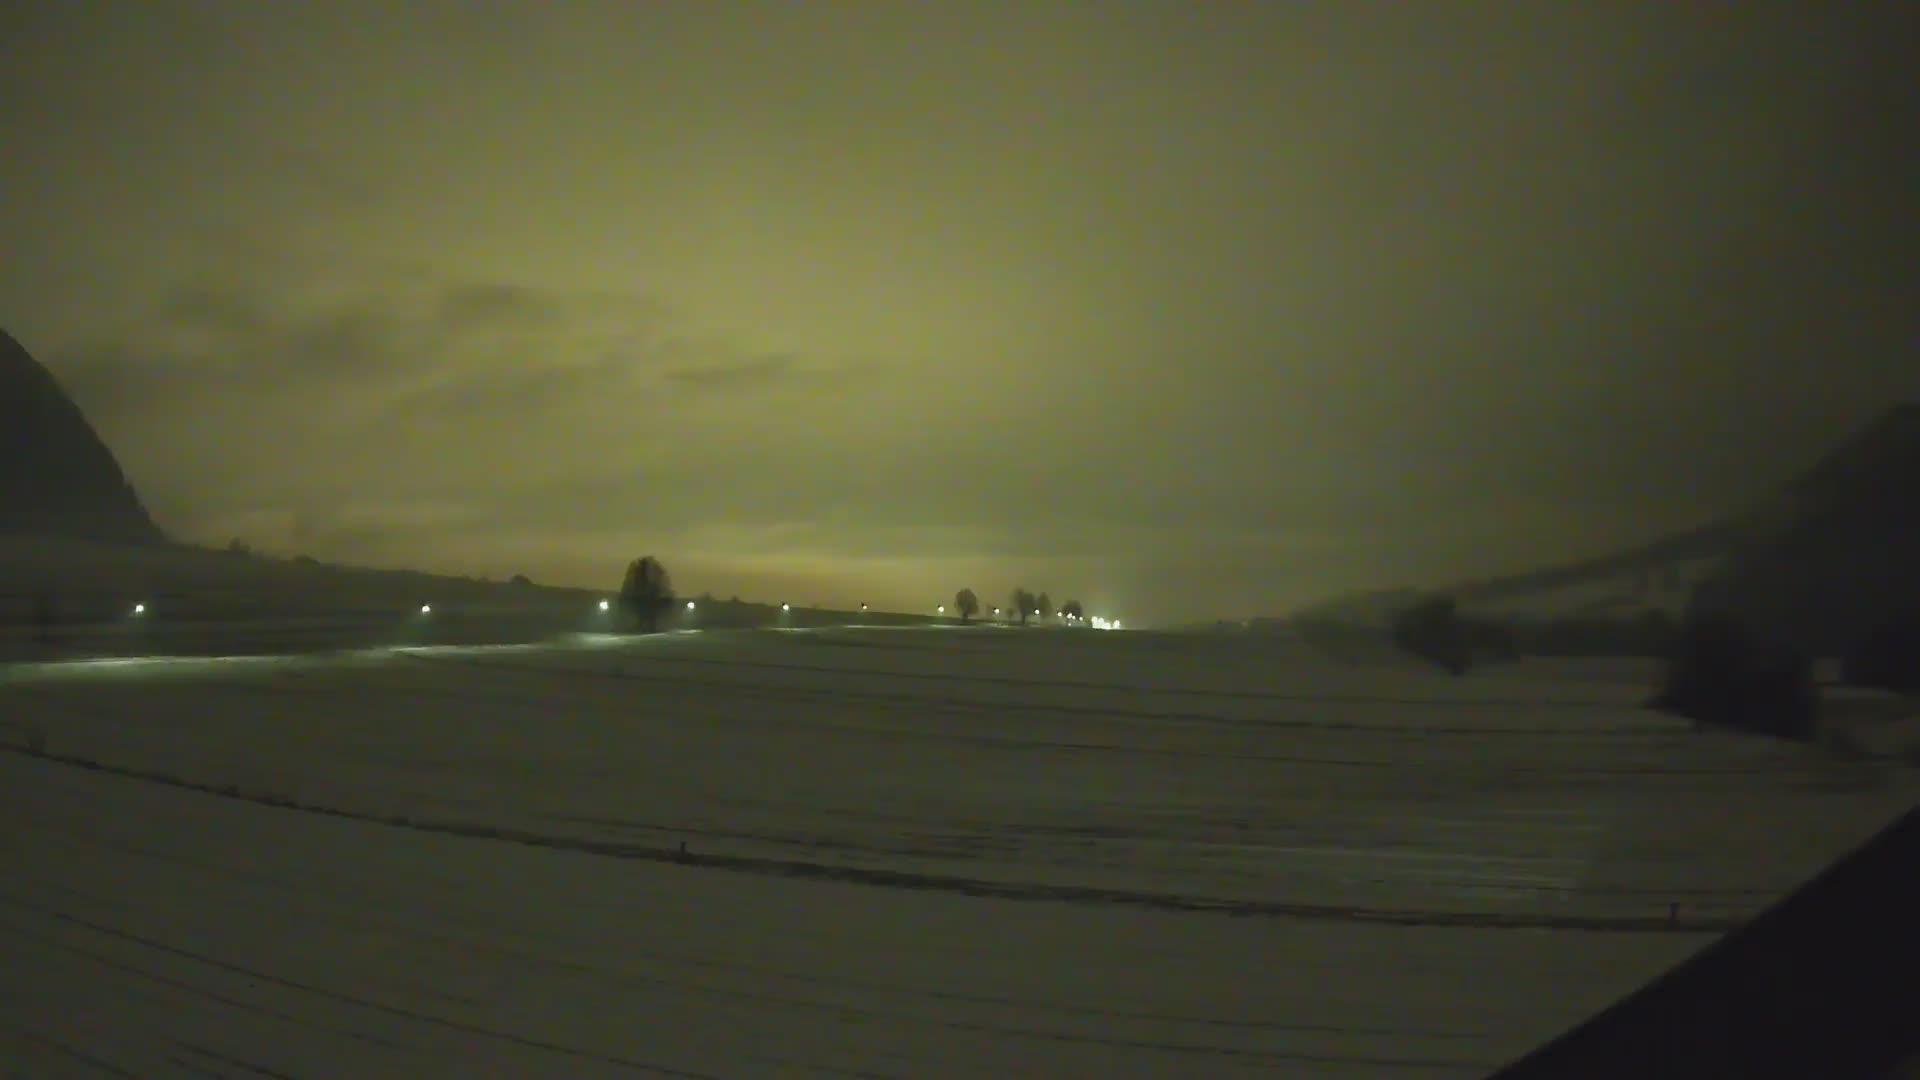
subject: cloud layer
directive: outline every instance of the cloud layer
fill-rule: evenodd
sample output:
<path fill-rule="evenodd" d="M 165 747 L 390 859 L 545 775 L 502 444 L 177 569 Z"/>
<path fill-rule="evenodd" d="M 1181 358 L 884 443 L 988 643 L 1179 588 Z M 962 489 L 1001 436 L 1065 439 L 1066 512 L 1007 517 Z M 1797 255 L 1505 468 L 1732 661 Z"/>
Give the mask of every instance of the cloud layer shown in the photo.
<path fill-rule="evenodd" d="M 657 552 L 691 588 L 921 607 L 969 584 L 986 597 L 1022 583 L 1150 619 L 1275 611 L 1339 590 L 1510 570 L 1699 522 L 1763 490 L 1915 387 L 1913 129 L 1895 48 L 1911 15 L 1892 7 L 1742 9 L 1738 16 L 1665 7 L 1148 4 L 1102 7 L 575 3 L 541 13 L 457 4 L 40 5 L 8 16 L 0 118 L 15 159 L 0 206 L 0 319 L 57 373 L 110 440 L 162 522 L 188 535 L 349 558 L 589 583 L 613 580 L 633 554 Z"/>

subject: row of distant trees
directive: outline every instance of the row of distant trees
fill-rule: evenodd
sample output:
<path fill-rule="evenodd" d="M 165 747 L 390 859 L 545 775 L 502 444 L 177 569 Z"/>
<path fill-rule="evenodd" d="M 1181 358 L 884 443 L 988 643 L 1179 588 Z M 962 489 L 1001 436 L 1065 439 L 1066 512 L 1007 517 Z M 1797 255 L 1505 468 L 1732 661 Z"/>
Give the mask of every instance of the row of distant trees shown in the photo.
<path fill-rule="evenodd" d="M 1010 606 L 1019 623 L 1024 626 L 1030 617 L 1044 621 L 1052 607 L 1051 599 L 1045 591 L 1036 594 L 1022 586 L 1013 590 L 1010 596 Z M 981 611 L 981 604 L 976 593 L 970 588 L 964 588 L 955 594 L 954 605 L 963 622 L 971 621 Z M 1076 600 L 1069 600 L 1055 613 L 1060 617 L 1075 621 L 1084 620 L 1084 607 Z"/>
<path fill-rule="evenodd" d="M 642 556 L 629 564 L 616 602 L 622 613 L 644 632 L 656 632 L 662 618 L 675 606 L 677 599 L 668 573 L 662 562 L 651 556 Z M 1011 607 L 1020 624 L 1025 625 L 1030 618 L 1046 619 L 1049 612 L 1072 621 L 1085 620 L 1084 607 L 1076 600 L 1070 600 L 1054 612 L 1051 599 L 1046 592 L 1035 593 L 1022 587 L 1013 590 L 1010 597 Z M 961 588 L 954 597 L 954 609 L 963 622 L 972 621 L 983 610 L 979 596 L 970 588 Z"/>

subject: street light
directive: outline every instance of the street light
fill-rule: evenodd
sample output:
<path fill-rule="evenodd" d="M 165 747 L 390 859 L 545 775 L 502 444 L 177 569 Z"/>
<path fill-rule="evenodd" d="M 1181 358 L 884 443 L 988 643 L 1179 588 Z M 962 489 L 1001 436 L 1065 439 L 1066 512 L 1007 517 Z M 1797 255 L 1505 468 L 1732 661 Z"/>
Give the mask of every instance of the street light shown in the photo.
<path fill-rule="evenodd" d="M 610 601 L 603 599 L 598 602 L 598 609 L 603 612 L 610 610 Z"/>

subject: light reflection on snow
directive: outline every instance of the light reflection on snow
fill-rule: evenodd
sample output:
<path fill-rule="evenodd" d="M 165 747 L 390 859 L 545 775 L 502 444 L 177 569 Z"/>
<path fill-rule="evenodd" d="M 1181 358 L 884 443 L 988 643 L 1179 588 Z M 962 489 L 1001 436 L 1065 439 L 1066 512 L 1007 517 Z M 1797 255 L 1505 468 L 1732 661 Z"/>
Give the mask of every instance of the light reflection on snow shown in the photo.
<path fill-rule="evenodd" d="M 0 664 L 0 682 L 138 678 L 162 675 L 186 675 L 211 673 L 240 668 L 294 668 L 339 665 L 342 661 L 382 661 L 404 654 L 455 655 L 534 651 L 555 648 L 555 642 L 478 645 L 392 645 L 299 654 L 159 655 L 95 657 Z M 592 635 L 616 639 L 617 635 Z"/>
<path fill-rule="evenodd" d="M 154 656 L 108 657 L 19 663 L 0 667 L 0 680 L 42 678 L 135 677 L 158 673 L 202 670 L 241 666 L 292 665 L 309 658 L 298 656 L 249 654 L 218 656 Z"/>
<path fill-rule="evenodd" d="M 453 655 L 475 653 L 521 652 L 548 649 L 553 646 L 549 643 L 535 643 L 452 645 L 399 645 L 387 647 L 387 651 L 401 653 L 415 653 L 433 655 Z"/>

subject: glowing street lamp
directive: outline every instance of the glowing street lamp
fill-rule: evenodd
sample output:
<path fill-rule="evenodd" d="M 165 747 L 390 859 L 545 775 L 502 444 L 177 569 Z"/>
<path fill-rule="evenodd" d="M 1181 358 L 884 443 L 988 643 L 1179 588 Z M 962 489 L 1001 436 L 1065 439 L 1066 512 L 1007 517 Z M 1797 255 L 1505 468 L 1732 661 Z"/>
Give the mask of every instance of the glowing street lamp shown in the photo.
<path fill-rule="evenodd" d="M 432 609 L 430 604 L 422 604 L 420 608 L 420 613 L 424 615 L 431 613 Z"/>
<path fill-rule="evenodd" d="M 791 610 L 790 603 L 784 603 L 781 605 L 781 609 L 783 612 L 787 612 Z"/>
<path fill-rule="evenodd" d="M 690 611 L 695 609 L 695 602 L 690 600 L 686 604 L 686 609 Z"/>
<path fill-rule="evenodd" d="M 146 605 L 143 603 L 135 603 L 132 608 L 132 613 L 135 615 L 143 615 L 146 611 Z"/>
<path fill-rule="evenodd" d="M 598 609 L 603 612 L 610 610 L 610 601 L 603 599 L 598 602 Z"/>
<path fill-rule="evenodd" d="M 937 613 L 944 614 L 945 610 L 945 605 L 941 605 L 937 607 Z"/>

